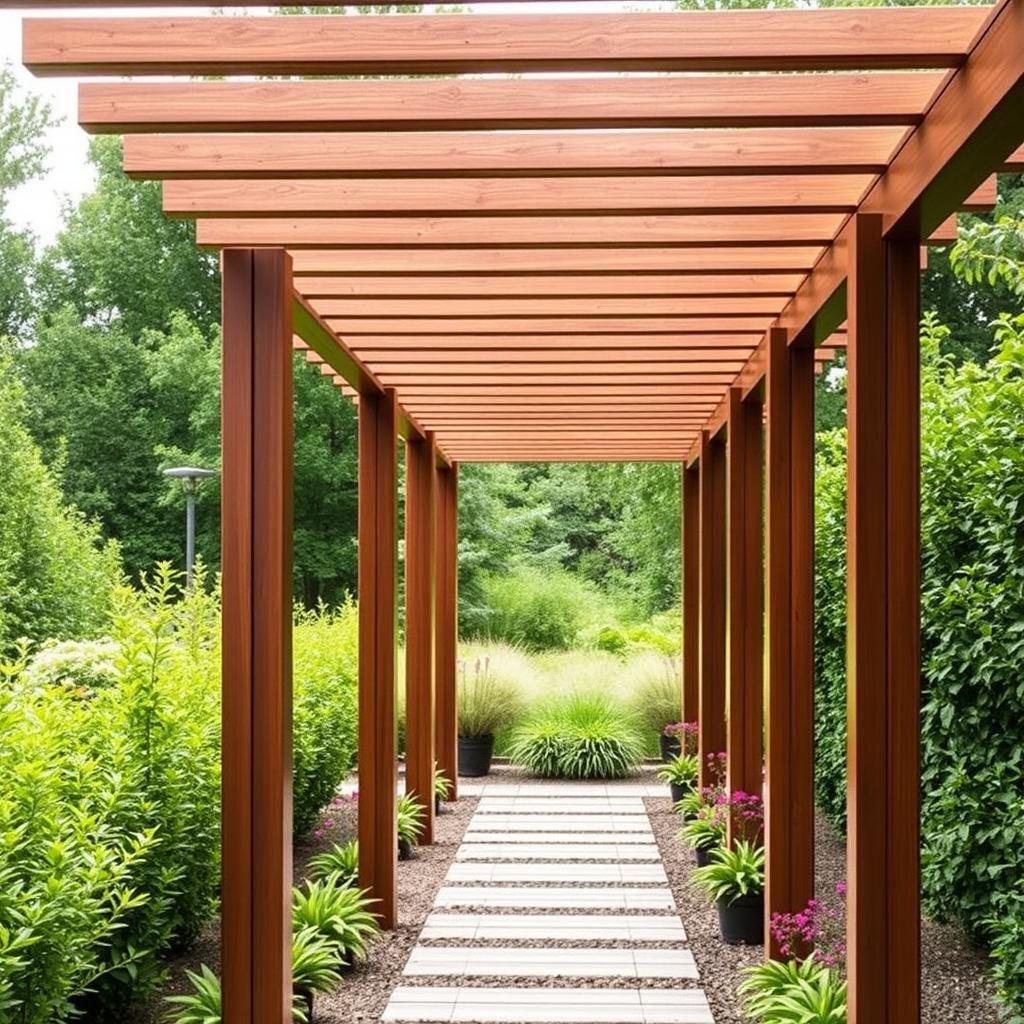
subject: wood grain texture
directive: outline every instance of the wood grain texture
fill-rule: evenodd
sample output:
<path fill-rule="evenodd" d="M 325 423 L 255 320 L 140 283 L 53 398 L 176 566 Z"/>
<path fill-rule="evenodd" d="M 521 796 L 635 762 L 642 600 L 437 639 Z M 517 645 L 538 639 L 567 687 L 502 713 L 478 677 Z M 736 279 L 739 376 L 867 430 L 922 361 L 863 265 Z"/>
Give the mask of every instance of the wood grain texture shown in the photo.
<path fill-rule="evenodd" d="M 435 317 L 453 318 L 514 317 L 534 318 L 580 316 L 585 317 L 616 316 L 777 316 L 786 300 L 769 297 L 689 298 L 685 299 L 631 298 L 608 298 L 596 296 L 580 299 L 546 298 L 500 299 L 444 298 L 390 299 L 385 304 L 376 299 L 329 298 L 316 300 L 316 308 L 323 317 L 340 318 L 414 317 L 420 319 Z"/>
<path fill-rule="evenodd" d="M 291 759 L 292 665 L 291 646 L 292 418 L 291 285 L 289 259 L 284 252 L 235 250 L 223 254 L 223 364 L 224 368 L 222 506 L 223 582 L 222 665 L 223 708 L 222 831 L 223 864 L 221 936 L 224 1020 L 232 1024 L 279 1024 L 291 1014 L 291 890 L 292 880 Z"/>
<path fill-rule="evenodd" d="M 561 334 L 535 335 L 524 333 L 496 334 L 442 334 L 346 335 L 346 344 L 355 354 L 367 351 L 410 354 L 478 352 L 482 354 L 494 351 L 513 350 L 524 355 L 537 351 L 540 360 L 543 352 L 572 353 L 582 350 L 614 354 L 620 352 L 627 353 L 633 349 L 694 351 L 703 350 L 715 353 L 711 358 L 733 359 L 740 353 L 745 356 L 756 347 L 760 337 L 757 333 L 727 334 L 683 333 L 671 330 L 661 333 L 626 334 Z"/>
<path fill-rule="evenodd" d="M 940 71 L 878 74 L 765 75 L 632 78 L 563 78 L 554 89 L 548 80 L 447 79 L 214 82 L 118 82 L 82 83 L 79 92 L 79 124 L 88 131 L 114 133 L 187 131 L 192 132 L 404 131 L 638 128 L 784 127 L 915 124 L 944 78 Z"/>
<path fill-rule="evenodd" d="M 733 129 L 567 132 L 412 132 L 403 134 L 400 147 L 388 133 L 276 133 L 259 135 L 201 134 L 127 136 L 124 141 L 124 168 L 130 176 L 144 178 L 340 178 L 382 174 L 439 178 L 490 175 L 535 176 L 550 174 L 734 174 L 741 169 L 747 173 L 877 173 L 884 169 L 906 132 L 899 127 L 838 127 L 813 129 Z"/>
<path fill-rule="evenodd" d="M 752 335 L 763 334 L 772 321 L 770 315 L 699 317 L 638 317 L 606 316 L 602 317 L 462 318 L 447 317 L 419 318 L 406 317 L 356 318 L 327 317 L 326 322 L 341 336 L 352 343 L 379 335 L 451 336 L 458 335 L 477 337 L 528 333 L 556 338 L 560 335 L 617 335 L 672 334 L 677 337 L 713 335 L 717 336 L 740 335 L 746 344 Z"/>
<path fill-rule="evenodd" d="M 671 349 L 659 348 L 626 347 L 570 350 L 498 349 L 489 346 L 477 349 L 437 350 L 431 348 L 414 351 L 365 347 L 357 351 L 381 373 L 399 366 L 442 372 L 445 366 L 454 366 L 457 372 L 468 367 L 490 368 L 496 364 L 532 370 L 557 372 L 566 365 L 601 363 L 658 364 L 664 365 L 689 364 L 702 364 L 737 370 L 743 365 L 745 349 L 733 350 L 718 348 L 699 349 L 687 346 L 677 346 Z"/>
<path fill-rule="evenodd" d="M 699 467 L 681 466 L 682 504 L 682 720 L 693 723 L 699 720 L 700 670 L 700 475 Z"/>
<path fill-rule="evenodd" d="M 368 890 L 383 929 L 395 928 L 398 917 L 396 877 L 397 845 L 396 818 L 397 752 L 396 748 L 397 538 L 397 459 L 398 405 L 394 391 L 388 389 L 383 395 L 361 395 L 358 413 L 359 448 L 358 503 L 359 688 L 359 886 Z"/>
<path fill-rule="evenodd" d="M 447 801 L 458 800 L 457 721 L 458 600 L 458 463 L 437 469 L 436 563 L 435 706 L 435 749 L 438 768 L 452 785 Z"/>
<path fill-rule="evenodd" d="M 218 18 L 172 17 L 27 19 L 23 25 L 23 62 L 36 74 L 120 75 L 313 75 L 462 74 L 478 72 L 577 71 L 763 71 L 953 67 L 959 63 L 988 12 L 971 8 L 915 9 L 778 10 L 564 15 L 410 15 L 402 18 L 366 16 L 345 21 L 329 16 Z"/>
<path fill-rule="evenodd" d="M 405 564 L 406 748 L 406 792 L 413 794 L 423 810 L 421 845 L 432 845 L 434 834 L 433 779 L 435 760 L 435 686 L 437 497 L 436 444 L 432 433 L 425 439 L 406 442 Z"/>

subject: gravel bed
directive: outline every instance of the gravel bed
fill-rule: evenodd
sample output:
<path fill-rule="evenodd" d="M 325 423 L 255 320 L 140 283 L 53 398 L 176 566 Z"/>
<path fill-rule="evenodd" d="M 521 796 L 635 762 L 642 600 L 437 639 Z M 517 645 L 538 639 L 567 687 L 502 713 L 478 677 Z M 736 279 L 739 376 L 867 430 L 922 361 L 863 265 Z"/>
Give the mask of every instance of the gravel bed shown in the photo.
<path fill-rule="evenodd" d="M 680 826 L 680 818 L 672 809 L 672 800 L 647 798 L 645 802 L 679 914 L 683 920 L 700 975 L 699 985 L 704 989 L 717 1024 L 744 1024 L 736 989 L 742 967 L 758 964 L 763 956 L 762 946 L 729 946 L 720 940 L 716 908 L 690 882 L 690 875 L 697 865 L 693 853 L 677 836 Z"/>

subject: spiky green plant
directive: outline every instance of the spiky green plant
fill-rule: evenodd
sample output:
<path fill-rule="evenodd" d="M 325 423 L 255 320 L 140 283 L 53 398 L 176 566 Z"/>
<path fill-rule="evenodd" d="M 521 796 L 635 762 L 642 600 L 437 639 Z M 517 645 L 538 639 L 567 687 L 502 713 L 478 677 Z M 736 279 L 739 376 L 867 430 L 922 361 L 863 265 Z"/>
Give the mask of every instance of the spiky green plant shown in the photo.
<path fill-rule="evenodd" d="M 723 899 L 730 904 L 743 897 L 761 895 L 764 888 L 764 850 L 761 846 L 756 848 L 750 843 L 740 840 L 732 849 L 720 848 L 711 852 L 712 863 L 696 869 L 693 875 L 693 882 L 706 892 L 713 903 Z"/>
<path fill-rule="evenodd" d="M 508 751 L 510 759 L 532 774 L 542 777 L 552 778 L 561 776 L 563 759 L 565 755 L 566 739 L 560 722 L 551 720 L 534 720 L 520 727 L 514 735 Z"/>
<path fill-rule="evenodd" d="M 398 799 L 397 808 L 397 826 L 398 838 L 407 842 L 412 846 L 417 845 L 424 826 L 423 819 L 425 815 L 424 809 L 413 794 L 408 793 L 403 795 Z"/>
<path fill-rule="evenodd" d="M 340 948 L 337 942 L 323 936 L 315 925 L 309 925 L 295 932 L 292 943 L 292 978 L 295 989 L 306 993 L 329 992 L 340 984 Z"/>
<path fill-rule="evenodd" d="M 222 1016 L 222 996 L 220 979 L 203 963 L 198 974 L 191 971 L 186 972 L 189 981 L 194 989 L 191 993 L 166 997 L 166 1001 L 180 1008 L 171 1012 L 170 1019 L 179 1024 L 221 1024 Z"/>
<path fill-rule="evenodd" d="M 688 818 L 696 817 L 706 805 L 703 796 L 698 788 L 694 788 L 673 805 L 673 809 L 676 813 Z"/>
<path fill-rule="evenodd" d="M 353 839 L 343 844 L 333 844 L 331 849 L 311 858 L 307 867 L 310 877 L 320 881 L 330 875 L 338 875 L 342 885 L 354 881 L 358 875 L 358 841 Z"/>
<path fill-rule="evenodd" d="M 697 756 L 682 754 L 675 757 L 657 771 L 658 777 L 663 781 L 673 785 L 686 786 L 692 789 L 696 787 L 699 771 L 699 762 Z"/>
<path fill-rule="evenodd" d="M 740 986 L 739 992 L 745 996 L 744 1012 L 747 1017 L 762 1024 L 844 1024 L 847 1020 L 847 985 L 838 972 L 823 965 L 811 957 L 800 963 L 771 961 L 744 970 L 745 979 Z"/>
<path fill-rule="evenodd" d="M 452 791 L 452 783 L 443 770 L 438 767 L 435 762 L 433 781 L 434 795 L 442 800 L 448 800 Z"/>
<path fill-rule="evenodd" d="M 465 737 L 482 737 L 495 734 L 512 725 L 520 717 L 522 707 L 519 689 L 513 681 L 500 675 L 490 657 L 476 658 L 472 666 L 463 664 L 458 684 L 457 697 L 457 717 L 458 735 Z"/>
<path fill-rule="evenodd" d="M 686 822 L 678 835 L 693 849 L 711 850 L 724 844 L 726 836 L 726 825 L 723 816 L 719 814 L 715 808 L 703 806 L 696 815 Z"/>
<path fill-rule="evenodd" d="M 336 944 L 342 957 L 350 963 L 365 958 L 368 941 L 379 932 L 377 917 L 368 909 L 374 901 L 368 898 L 365 890 L 360 890 L 348 885 L 339 873 L 333 873 L 318 881 L 307 881 L 303 888 L 293 888 L 293 927 L 297 933 L 311 926 L 324 938 Z"/>

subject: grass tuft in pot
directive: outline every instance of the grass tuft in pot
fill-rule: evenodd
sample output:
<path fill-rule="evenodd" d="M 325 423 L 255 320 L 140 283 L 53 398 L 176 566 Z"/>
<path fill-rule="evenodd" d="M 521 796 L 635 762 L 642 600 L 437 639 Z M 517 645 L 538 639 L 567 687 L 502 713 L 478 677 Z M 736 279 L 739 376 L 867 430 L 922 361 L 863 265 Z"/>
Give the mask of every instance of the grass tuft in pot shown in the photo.
<path fill-rule="evenodd" d="M 710 863 L 695 870 L 692 877 L 695 885 L 703 890 L 717 906 L 722 940 L 728 943 L 758 944 L 763 942 L 764 922 L 763 896 L 764 886 L 764 849 L 742 841 L 736 843 L 732 849 L 720 848 L 710 852 Z"/>
<path fill-rule="evenodd" d="M 511 727 L 520 717 L 522 704 L 519 689 L 515 683 L 497 673 L 489 656 L 477 658 L 471 668 L 464 662 L 460 662 L 460 676 L 457 695 L 458 769 L 460 775 L 477 777 L 489 774 L 496 734 Z"/>
<path fill-rule="evenodd" d="M 398 799 L 397 808 L 397 828 L 399 852 L 399 859 L 406 860 L 411 857 L 413 848 L 418 845 L 419 839 L 423 831 L 425 811 L 413 794 L 404 794 Z"/>
<path fill-rule="evenodd" d="M 669 784 L 673 801 L 677 803 L 685 798 L 687 794 L 696 791 L 699 772 L 699 761 L 695 755 L 680 754 L 669 761 L 658 771 L 658 777 Z"/>
<path fill-rule="evenodd" d="M 704 805 L 700 807 L 696 814 L 685 823 L 679 835 L 697 854 L 699 864 L 704 865 L 710 863 L 710 856 L 713 851 L 723 846 L 726 838 L 726 823 L 718 808 Z"/>

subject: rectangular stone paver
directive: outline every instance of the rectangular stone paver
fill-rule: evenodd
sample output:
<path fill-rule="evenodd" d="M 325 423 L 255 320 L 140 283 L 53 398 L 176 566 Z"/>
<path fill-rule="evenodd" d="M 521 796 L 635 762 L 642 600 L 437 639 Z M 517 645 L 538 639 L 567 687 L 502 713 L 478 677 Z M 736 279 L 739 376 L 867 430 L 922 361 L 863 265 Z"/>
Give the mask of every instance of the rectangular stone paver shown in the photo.
<path fill-rule="evenodd" d="M 546 988 L 407 987 L 396 988 L 382 1016 L 383 1021 L 470 1022 L 474 1024 L 714 1024 L 705 995 L 700 989 L 608 989 Z"/>
<path fill-rule="evenodd" d="M 479 864 L 468 862 L 457 862 L 450 867 L 447 877 L 447 881 L 474 882 L 521 882 L 525 883 L 556 882 L 658 883 L 667 884 L 667 878 L 662 864 L 607 864 L 577 863 Z"/>
<path fill-rule="evenodd" d="M 672 911 L 674 907 L 673 896 L 668 888 L 603 887 L 597 888 L 577 887 L 475 886 L 442 886 L 435 900 L 435 907 L 471 907 L 616 909 L 625 911 L 647 909 Z"/>
<path fill-rule="evenodd" d="M 495 798 L 484 796 L 479 802 L 478 811 L 483 813 L 492 812 L 517 812 L 558 814 L 589 813 L 606 813 L 646 815 L 643 801 L 639 798 L 563 798 L 545 799 L 529 797 L 525 798 Z"/>
<path fill-rule="evenodd" d="M 620 833 L 610 836 L 580 832 L 551 832 L 467 831 L 463 837 L 463 846 L 498 844 L 519 844 L 528 845 L 543 844 L 557 846 L 569 844 L 582 846 L 606 842 L 619 845 L 648 846 L 656 849 L 656 843 L 652 832 Z"/>
<path fill-rule="evenodd" d="M 665 783 L 580 783 L 546 784 L 527 783 L 513 784 L 484 781 L 478 783 L 460 782 L 459 793 L 467 796 L 538 797 L 595 797 L 600 796 L 623 797 L 668 797 L 668 791 Z"/>
<path fill-rule="evenodd" d="M 544 830 L 560 831 L 571 830 L 593 832 L 641 832 L 652 835 L 649 818 L 645 815 L 616 815 L 606 814 L 552 815 L 510 814 L 506 812 L 484 813 L 478 810 L 470 821 L 469 829 L 529 831 Z"/>
<path fill-rule="evenodd" d="M 403 972 L 407 976 L 433 977 L 450 976 L 504 977 L 627 978 L 660 978 L 697 979 L 697 970 L 693 955 L 689 950 L 671 949 L 631 949 L 538 947 L 492 948 L 417 946 L 412 952 Z"/>
<path fill-rule="evenodd" d="M 524 914 L 470 914 L 431 912 L 421 933 L 423 939 L 456 939 L 547 941 L 561 940 L 572 941 L 592 939 L 597 936 L 604 940 L 638 942 L 685 942 L 687 937 L 681 917 L 665 915 Z"/>
<path fill-rule="evenodd" d="M 657 846 L 653 844 L 642 845 L 588 844 L 559 844 L 551 843 L 519 844 L 499 842 L 499 843 L 463 844 L 457 852 L 456 859 L 462 861 L 524 860 L 565 860 L 570 861 L 593 860 L 622 861 L 659 861 L 660 857 Z"/>

